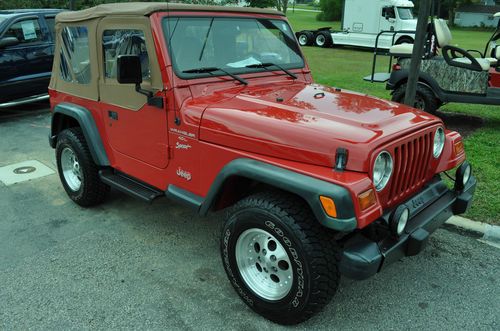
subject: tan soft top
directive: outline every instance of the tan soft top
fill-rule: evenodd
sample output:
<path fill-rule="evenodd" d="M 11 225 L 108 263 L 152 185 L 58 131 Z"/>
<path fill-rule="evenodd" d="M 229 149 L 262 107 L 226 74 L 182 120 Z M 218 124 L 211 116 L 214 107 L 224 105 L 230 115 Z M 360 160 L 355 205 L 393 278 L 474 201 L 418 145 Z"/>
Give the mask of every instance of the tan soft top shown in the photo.
<path fill-rule="evenodd" d="M 284 16 L 284 14 L 276 10 L 247 7 L 236 7 L 214 6 L 195 5 L 161 2 L 129 2 L 127 3 L 120 3 L 104 4 L 83 10 L 79 11 L 68 11 L 59 13 L 56 17 L 56 22 L 74 22 L 83 21 L 106 16 L 129 15 L 136 15 L 147 16 L 154 12 L 167 11 L 195 11 L 218 12 L 249 13 L 279 15 Z"/>

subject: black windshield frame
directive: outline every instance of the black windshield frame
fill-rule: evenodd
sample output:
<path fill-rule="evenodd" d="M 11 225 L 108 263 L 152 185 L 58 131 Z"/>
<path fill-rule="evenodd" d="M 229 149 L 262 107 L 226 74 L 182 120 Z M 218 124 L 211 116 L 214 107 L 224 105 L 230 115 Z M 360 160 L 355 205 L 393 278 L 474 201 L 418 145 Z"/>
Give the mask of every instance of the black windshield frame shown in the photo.
<path fill-rule="evenodd" d="M 280 65 L 288 70 L 293 69 L 305 69 L 306 63 L 300 48 L 297 42 L 292 29 L 287 21 L 279 18 L 263 18 L 249 17 L 227 16 L 209 16 L 187 15 L 168 15 L 163 17 L 162 22 L 162 28 L 170 59 L 175 75 L 180 78 L 188 80 L 190 79 L 207 78 L 221 76 L 228 76 L 224 73 L 184 73 L 177 64 L 173 53 L 171 39 L 176 30 L 179 19 L 197 19 L 220 20 L 228 19 L 235 20 L 254 20 L 265 26 L 280 30 L 284 34 L 285 42 L 289 49 L 297 55 L 300 60 L 298 63 L 280 63 Z M 270 71 L 263 68 L 250 68 L 244 67 L 232 68 L 224 67 L 224 69 L 236 75 L 259 73 Z M 278 27 L 275 23 L 287 24 L 286 25 L 290 32 L 291 36 L 288 35 Z M 177 20 L 177 22 L 173 22 L 169 24 L 169 20 Z"/>

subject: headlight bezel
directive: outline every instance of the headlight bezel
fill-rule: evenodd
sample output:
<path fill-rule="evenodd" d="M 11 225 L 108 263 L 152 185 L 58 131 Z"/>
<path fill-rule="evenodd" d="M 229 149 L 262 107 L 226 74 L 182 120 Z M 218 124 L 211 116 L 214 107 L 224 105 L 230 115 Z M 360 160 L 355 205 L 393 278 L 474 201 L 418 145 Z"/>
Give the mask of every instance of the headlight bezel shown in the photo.
<path fill-rule="evenodd" d="M 392 156 L 388 151 L 384 150 L 378 154 L 373 163 L 372 176 L 372 181 L 376 191 L 379 192 L 383 190 L 387 185 L 391 179 L 394 167 L 394 164 Z M 385 162 L 382 166 L 384 171 L 381 175 L 376 175 L 376 171 L 381 171 L 380 166 L 377 165 L 378 162 Z"/>
<path fill-rule="evenodd" d="M 436 160 L 437 159 L 442 155 L 444 148 L 446 140 L 446 136 L 443 128 L 442 127 L 438 127 L 435 132 L 434 134 L 433 145 L 433 156 Z M 436 139 L 440 138 L 440 145 L 437 145 L 436 140 Z M 438 146 L 438 148 L 435 147 Z"/>

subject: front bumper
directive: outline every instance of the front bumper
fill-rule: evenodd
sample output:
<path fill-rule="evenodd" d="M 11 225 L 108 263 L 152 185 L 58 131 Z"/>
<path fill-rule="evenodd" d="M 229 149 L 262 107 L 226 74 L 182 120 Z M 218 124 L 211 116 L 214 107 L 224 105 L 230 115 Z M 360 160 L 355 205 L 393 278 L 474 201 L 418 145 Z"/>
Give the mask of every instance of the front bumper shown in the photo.
<path fill-rule="evenodd" d="M 404 257 L 418 254 L 425 246 L 431 233 L 441 226 L 447 219 L 453 215 L 464 213 L 470 206 L 477 182 L 475 177 L 471 177 L 465 188 L 460 192 L 448 189 L 440 179 L 436 178 L 424 187 L 418 194 L 408 200 L 404 203 L 410 210 L 410 218 L 403 234 L 398 238 L 389 233 L 381 238 L 374 240 L 364 233 L 360 232 L 349 238 L 344 244 L 344 249 L 339 267 L 342 274 L 347 277 L 360 280 L 371 277 L 387 265 Z M 379 220 L 382 224 L 386 223 L 392 211 L 389 211 Z"/>

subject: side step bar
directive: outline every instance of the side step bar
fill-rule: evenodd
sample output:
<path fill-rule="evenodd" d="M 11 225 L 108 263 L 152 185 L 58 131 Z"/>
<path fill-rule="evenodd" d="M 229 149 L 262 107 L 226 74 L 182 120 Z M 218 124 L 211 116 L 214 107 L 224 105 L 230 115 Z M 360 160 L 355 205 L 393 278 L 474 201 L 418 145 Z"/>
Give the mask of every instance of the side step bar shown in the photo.
<path fill-rule="evenodd" d="M 151 203 L 155 199 L 161 196 L 164 196 L 164 192 L 147 184 L 143 183 L 124 174 L 116 172 L 112 169 L 104 169 L 99 171 L 99 175 L 102 181 L 110 186 L 119 190 L 134 197 L 138 198 L 144 201 Z"/>

